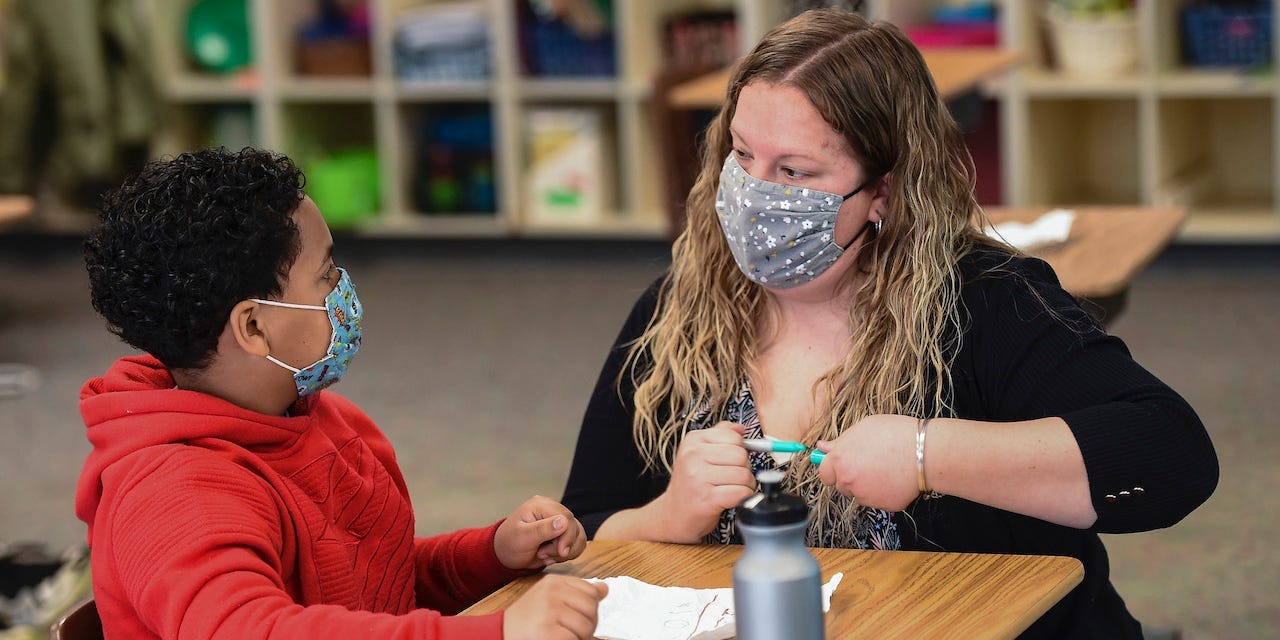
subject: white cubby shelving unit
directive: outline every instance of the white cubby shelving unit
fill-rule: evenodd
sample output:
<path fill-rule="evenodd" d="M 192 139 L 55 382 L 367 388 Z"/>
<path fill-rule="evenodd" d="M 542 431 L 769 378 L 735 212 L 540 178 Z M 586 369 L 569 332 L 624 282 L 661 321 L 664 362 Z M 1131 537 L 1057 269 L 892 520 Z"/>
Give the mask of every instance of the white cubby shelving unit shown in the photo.
<path fill-rule="evenodd" d="M 663 207 L 659 135 L 650 112 L 653 78 L 662 65 L 663 19 L 695 8 L 735 11 L 742 51 L 786 16 L 788 3 L 780 0 L 613 0 L 616 76 L 604 78 L 537 78 L 522 74 L 518 39 L 520 0 L 486 0 L 492 61 L 490 77 L 480 82 L 398 81 L 393 69 L 393 28 L 398 14 L 440 0 L 372 0 L 372 76 L 359 79 L 319 79 L 296 75 L 292 62 L 293 31 L 315 10 L 312 0 L 249 0 L 257 71 L 251 78 L 225 78 L 194 71 L 181 49 L 182 18 L 190 0 L 151 0 L 164 93 L 172 111 L 159 151 L 167 153 L 204 144 L 215 130 L 229 127 L 212 113 L 237 112 L 230 127 L 259 145 L 297 154 L 299 138 L 322 147 L 356 143 L 375 149 L 381 169 L 380 211 L 357 227 L 362 234 L 437 237 L 465 236 L 666 237 L 667 217 Z M 1182 205 L 1189 213 L 1181 241 L 1240 243 L 1280 241 L 1280 82 L 1272 71 L 1249 73 L 1191 68 L 1181 61 L 1178 15 L 1187 0 L 1138 1 L 1139 65 L 1134 73 L 1118 78 L 1079 77 L 1060 73 L 1049 64 L 1042 1 L 1004 0 L 997 3 L 1002 44 L 1023 53 L 1023 64 L 982 89 L 1000 108 L 1002 201 L 1009 206 L 1134 205 Z M 528 167 L 525 120 L 529 110 L 549 106 L 591 107 L 599 110 L 606 138 L 607 210 L 586 224 L 551 225 L 533 220 L 521 194 Z M 493 211 L 479 215 L 418 212 L 413 196 L 425 159 L 412 141 L 422 115 L 460 106 L 491 114 L 495 194 Z M 871 17 L 906 25 L 925 21 L 934 0 L 870 0 L 864 8 Z"/>
<path fill-rule="evenodd" d="M 170 114 L 156 154 L 169 154 L 209 144 L 227 109 L 240 113 L 238 130 L 248 143 L 295 155 L 312 149 L 299 149 L 299 139 L 320 150 L 355 145 L 375 149 L 380 167 L 380 210 L 355 227 L 361 234 L 436 237 L 471 236 L 530 236 L 663 238 L 667 232 L 667 215 L 662 206 L 657 133 L 649 110 L 652 80 L 662 61 L 663 18 L 694 9 L 736 11 L 743 43 L 751 43 L 782 17 L 769 3 L 729 0 L 691 3 L 686 0 L 616 0 L 612 1 L 616 75 L 609 77 L 533 77 L 522 73 L 518 40 L 520 0 L 486 0 L 491 61 L 488 79 L 459 81 L 410 81 L 397 78 L 394 68 L 394 29 L 399 13 L 443 2 L 436 0 L 374 0 L 370 3 L 372 75 L 366 78 L 305 77 L 293 71 L 293 34 L 316 10 L 313 0 L 248 0 L 254 53 L 253 73 L 224 77 L 198 70 L 189 62 L 182 38 L 185 16 L 192 0 L 150 0 L 162 89 Z M 586 223 L 551 224 L 531 219 L 521 192 L 528 165 L 526 114 L 532 109 L 565 106 L 597 110 L 606 139 L 604 211 Z M 492 118 L 492 151 L 495 192 L 493 211 L 468 213 L 419 211 L 413 196 L 425 160 L 415 139 L 422 116 L 438 110 L 487 112 Z"/>
<path fill-rule="evenodd" d="M 1280 116 L 1280 83 L 1271 68 L 1256 72 L 1192 67 L 1182 62 L 1179 14 L 1189 0 L 1144 0 L 1137 3 L 1138 69 L 1119 78 L 1089 78 L 1059 73 L 1048 65 L 1041 2 L 1006 0 L 1000 4 L 1003 43 L 1024 53 L 1025 63 L 1005 79 L 997 93 L 1002 104 L 1005 201 L 1018 206 L 1097 204 L 1185 207 L 1189 216 L 1179 238 L 1184 242 L 1271 243 L 1280 241 L 1280 146 L 1276 123 Z M 1273 11 L 1271 29 L 1274 34 L 1278 23 Z M 1271 59 L 1276 60 L 1275 38 Z"/>

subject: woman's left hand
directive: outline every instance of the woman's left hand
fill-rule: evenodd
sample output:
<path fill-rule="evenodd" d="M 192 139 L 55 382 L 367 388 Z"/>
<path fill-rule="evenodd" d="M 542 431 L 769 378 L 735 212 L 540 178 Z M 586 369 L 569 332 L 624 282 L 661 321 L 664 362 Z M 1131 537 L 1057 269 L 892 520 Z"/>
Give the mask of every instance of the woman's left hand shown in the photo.
<path fill-rule="evenodd" d="M 833 441 L 819 441 L 816 447 L 828 453 L 818 468 L 823 485 L 834 486 L 839 493 L 856 499 L 860 505 L 892 511 L 902 511 L 918 497 L 915 446 L 917 419 L 909 416 L 886 414 L 866 416 Z"/>
<path fill-rule="evenodd" d="M 585 548 L 587 538 L 582 526 L 569 509 L 553 499 L 541 496 L 534 496 L 514 510 L 497 529 L 494 540 L 495 552 L 502 565 L 510 569 L 540 569 L 555 563 L 570 560 L 579 556 Z"/>

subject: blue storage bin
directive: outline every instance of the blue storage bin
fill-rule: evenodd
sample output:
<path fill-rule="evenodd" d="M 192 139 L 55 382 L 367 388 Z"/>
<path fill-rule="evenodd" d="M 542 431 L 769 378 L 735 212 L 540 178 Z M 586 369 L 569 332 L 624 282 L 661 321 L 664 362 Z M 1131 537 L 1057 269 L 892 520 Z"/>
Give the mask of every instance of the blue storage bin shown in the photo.
<path fill-rule="evenodd" d="M 1244 3 L 1195 3 L 1187 5 L 1180 12 L 1183 50 L 1186 63 L 1192 66 L 1244 67 L 1249 68 L 1269 65 L 1272 58 L 1272 10 L 1271 1 Z"/>
<path fill-rule="evenodd" d="M 525 25 L 530 54 L 528 62 L 530 74 L 537 76 L 615 76 L 615 57 L 613 32 L 607 32 L 599 36 L 591 37 L 580 35 L 560 20 L 535 20 Z"/>

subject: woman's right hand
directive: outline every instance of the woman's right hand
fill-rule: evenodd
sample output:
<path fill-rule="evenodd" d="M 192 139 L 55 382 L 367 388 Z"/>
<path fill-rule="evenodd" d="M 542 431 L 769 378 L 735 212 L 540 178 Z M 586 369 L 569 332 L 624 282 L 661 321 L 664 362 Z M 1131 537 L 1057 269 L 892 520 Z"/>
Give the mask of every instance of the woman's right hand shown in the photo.
<path fill-rule="evenodd" d="M 544 576 L 504 612 L 503 620 L 503 640 L 560 640 L 587 640 L 593 638 L 596 627 L 599 601 L 608 593 L 607 585 L 603 583 L 592 583 L 582 579 L 568 576 L 548 574 Z"/>
<path fill-rule="evenodd" d="M 669 484 L 665 492 L 649 504 L 649 508 L 655 510 L 656 522 L 661 522 L 665 541 L 683 543 L 696 543 L 714 529 L 723 511 L 737 506 L 743 499 L 755 493 L 757 484 L 751 471 L 747 452 L 743 445 L 743 425 L 727 422 L 721 422 L 712 427 L 687 432 L 678 447 Z"/>

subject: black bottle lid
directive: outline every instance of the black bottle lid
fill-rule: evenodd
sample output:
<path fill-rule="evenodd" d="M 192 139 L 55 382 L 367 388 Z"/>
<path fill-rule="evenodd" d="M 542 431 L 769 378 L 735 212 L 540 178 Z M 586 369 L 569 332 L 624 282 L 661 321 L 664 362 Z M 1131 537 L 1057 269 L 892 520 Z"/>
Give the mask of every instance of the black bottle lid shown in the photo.
<path fill-rule="evenodd" d="M 747 498 L 740 503 L 736 511 L 736 517 L 740 523 L 755 526 L 771 526 L 790 525 L 805 521 L 808 516 L 808 506 L 799 497 L 782 492 L 781 485 L 786 473 L 780 470 L 764 470 L 757 473 L 756 477 L 761 486 L 761 492 Z"/>

